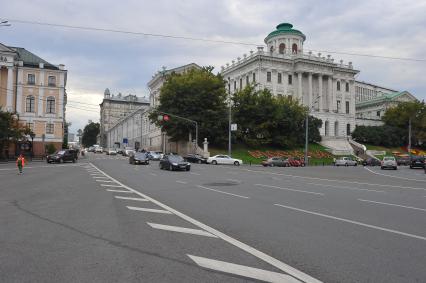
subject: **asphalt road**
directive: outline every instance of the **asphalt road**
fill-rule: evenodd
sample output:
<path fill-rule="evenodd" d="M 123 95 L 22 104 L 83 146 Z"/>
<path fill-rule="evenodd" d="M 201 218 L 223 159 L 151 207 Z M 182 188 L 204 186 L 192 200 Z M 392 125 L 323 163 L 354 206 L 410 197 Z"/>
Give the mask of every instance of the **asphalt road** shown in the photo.
<path fill-rule="evenodd" d="M 426 282 L 426 177 L 422 170 L 412 170 L 402 167 L 395 171 L 383 171 L 378 168 L 348 167 L 268 168 L 253 166 L 229 166 L 193 165 L 190 172 L 174 172 L 159 170 L 157 161 L 147 165 L 129 165 L 126 158 L 101 155 L 90 155 L 76 164 L 59 164 L 32 163 L 26 167 L 23 175 L 18 175 L 13 165 L 0 164 L 0 282 L 308 282 Z"/>

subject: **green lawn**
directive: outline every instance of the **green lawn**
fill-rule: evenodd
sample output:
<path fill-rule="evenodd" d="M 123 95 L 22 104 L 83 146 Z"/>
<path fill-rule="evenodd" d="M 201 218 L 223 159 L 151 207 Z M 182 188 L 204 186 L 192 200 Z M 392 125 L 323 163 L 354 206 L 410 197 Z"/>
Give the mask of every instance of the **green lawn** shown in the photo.
<path fill-rule="evenodd" d="M 400 152 L 406 154 L 408 153 L 401 147 L 387 147 L 371 145 L 365 144 L 365 145 L 367 148 L 367 150 L 371 150 L 384 151 L 386 152 L 386 155 L 393 155 L 392 152 Z M 384 156 L 380 156 L 375 156 L 379 158 Z"/>

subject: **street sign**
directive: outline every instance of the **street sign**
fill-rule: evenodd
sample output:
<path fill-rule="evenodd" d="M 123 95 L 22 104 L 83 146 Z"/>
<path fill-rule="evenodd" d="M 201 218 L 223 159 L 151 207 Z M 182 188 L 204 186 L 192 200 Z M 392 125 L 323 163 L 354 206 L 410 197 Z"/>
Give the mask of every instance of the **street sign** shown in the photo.
<path fill-rule="evenodd" d="M 237 131 L 237 124 L 231 124 L 231 131 Z"/>
<path fill-rule="evenodd" d="M 128 144 L 128 139 L 127 138 L 123 138 L 123 144 Z"/>

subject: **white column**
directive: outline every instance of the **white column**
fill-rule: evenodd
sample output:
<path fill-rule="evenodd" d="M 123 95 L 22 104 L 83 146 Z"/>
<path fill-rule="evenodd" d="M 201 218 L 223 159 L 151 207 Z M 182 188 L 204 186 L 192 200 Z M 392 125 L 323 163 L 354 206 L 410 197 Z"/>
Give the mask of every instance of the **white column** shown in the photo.
<path fill-rule="evenodd" d="M 328 85 L 327 96 L 328 108 L 329 112 L 332 112 L 333 108 L 333 90 L 332 77 L 330 76 L 328 76 Z M 330 130 L 330 127 L 329 128 Z"/>
<path fill-rule="evenodd" d="M 282 74 L 282 81 L 283 85 L 284 95 L 287 95 L 288 87 L 288 74 L 289 73 L 285 72 L 280 73 Z"/>
<path fill-rule="evenodd" d="M 308 99 L 307 104 L 310 109 L 312 106 L 312 73 L 309 73 L 308 76 Z"/>
<path fill-rule="evenodd" d="M 37 115 L 39 116 L 43 116 L 44 114 L 44 91 L 45 91 L 44 87 L 40 87 L 39 89 L 39 93 L 38 98 L 36 94 L 35 96 L 35 100 L 36 104 L 38 100 L 38 108 Z"/>
<path fill-rule="evenodd" d="M 356 111 L 355 106 L 356 102 L 355 101 L 355 92 L 354 81 L 349 81 L 349 86 L 351 101 L 350 110 L 350 114 L 354 116 L 355 116 Z"/>
<path fill-rule="evenodd" d="M 332 91 L 333 97 L 332 101 L 333 105 L 333 111 L 336 111 L 337 113 L 337 79 L 333 79 L 333 84 Z"/>
<path fill-rule="evenodd" d="M 18 67 L 17 71 L 18 73 L 18 80 L 17 91 L 17 95 L 16 108 L 18 113 L 20 113 L 24 112 L 22 108 L 23 98 L 23 85 L 22 87 L 23 81 L 23 71 L 22 69 Z"/>
<path fill-rule="evenodd" d="M 6 110 L 12 112 L 13 110 L 13 67 L 6 67 L 8 68 L 7 87 L 7 91 Z"/>
<path fill-rule="evenodd" d="M 64 116 L 63 109 L 64 111 L 64 95 L 65 91 L 64 78 L 64 73 L 60 73 L 59 78 L 59 96 L 58 109 L 57 111 L 58 115 L 57 117 L 63 118 Z"/>
<path fill-rule="evenodd" d="M 320 74 L 318 75 L 319 87 L 319 109 L 318 107 L 319 112 L 322 112 L 323 110 L 323 82 L 323 78 L 322 74 Z"/>
<path fill-rule="evenodd" d="M 298 96 L 299 100 L 303 105 L 303 100 L 302 83 L 302 72 L 299 72 L 298 75 Z"/>

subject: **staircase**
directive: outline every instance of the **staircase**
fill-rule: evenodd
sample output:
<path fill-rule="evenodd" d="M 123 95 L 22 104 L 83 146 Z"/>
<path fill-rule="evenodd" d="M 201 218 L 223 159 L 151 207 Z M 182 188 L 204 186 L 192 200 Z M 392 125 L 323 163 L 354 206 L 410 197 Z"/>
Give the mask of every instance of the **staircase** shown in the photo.
<path fill-rule="evenodd" d="M 349 142 L 347 137 L 322 137 L 322 142 L 321 140 L 320 144 L 329 149 L 330 152 L 334 155 L 352 155 L 354 154 L 354 150 L 350 143 Z"/>

